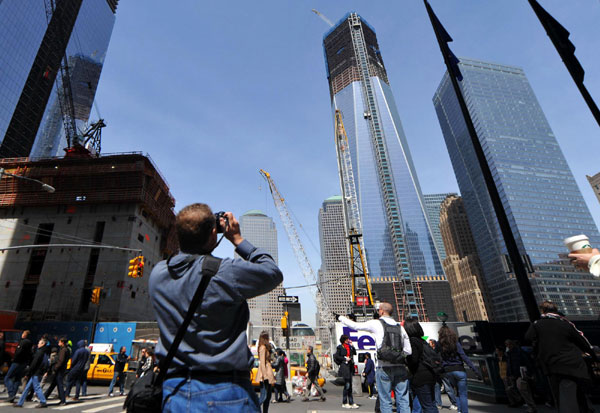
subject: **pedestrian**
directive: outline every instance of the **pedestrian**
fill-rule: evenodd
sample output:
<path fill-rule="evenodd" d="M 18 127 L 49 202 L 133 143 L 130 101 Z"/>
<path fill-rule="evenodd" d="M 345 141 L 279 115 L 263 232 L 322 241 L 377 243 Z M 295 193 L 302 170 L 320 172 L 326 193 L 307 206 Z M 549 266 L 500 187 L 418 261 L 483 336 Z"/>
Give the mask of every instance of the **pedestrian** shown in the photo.
<path fill-rule="evenodd" d="M 275 375 L 274 398 L 273 403 L 282 402 L 290 402 L 291 397 L 287 391 L 286 386 L 287 370 L 287 366 L 285 354 L 282 349 L 277 349 L 276 352 L 277 355 L 275 363 L 271 365 L 275 370 Z M 286 400 L 283 399 L 283 396 L 286 396 Z"/>
<path fill-rule="evenodd" d="M 153 370 L 155 362 L 154 357 L 154 352 L 152 349 L 148 349 L 147 351 L 146 349 L 146 359 L 144 363 L 141 368 L 141 372 L 140 377 L 141 377 L 148 373 L 148 372 Z"/>
<path fill-rule="evenodd" d="M 425 347 L 430 345 L 422 338 L 424 335 L 423 329 L 416 318 L 412 317 L 405 320 L 404 324 L 404 328 L 410 340 L 412 352 L 407 358 L 407 365 L 411 374 L 410 384 L 411 390 L 418 401 L 424 413 L 437 413 L 438 411 L 435 402 L 435 392 L 436 374 L 424 363 L 425 355 Z"/>
<path fill-rule="evenodd" d="M 356 409 L 360 407 L 356 403 L 355 405 L 353 398 L 352 381 L 354 373 L 354 356 L 356 355 L 356 351 L 352 344 L 351 339 L 346 335 L 342 334 L 339 339 L 340 343 L 337 347 L 336 351 L 333 356 L 334 361 L 339 365 L 338 376 L 344 380 L 342 407 L 349 409 Z"/>
<path fill-rule="evenodd" d="M 75 396 L 70 399 L 74 401 L 78 401 L 86 363 L 89 358 L 90 353 L 86 346 L 84 340 L 77 341 L 77 348 L 71 359 L 71 365 L 69 373 L 67 374 L 66 385 L 66 392 L 65 390 L 66 397 L 70 397 L 70 392 L 73 385 L 76 387 Z"/>
<path fill-rule="evenodd" d="M 147 349 L 142 347 L 141 352 L 140 360 L 138 361 L 136 373 L 136 378 L 138 378 L 141 376 L 142 372 L 142 368 L 144 365 L 146 361 L 147 357 Z"/>
<path fill-rule="evenodd" d="M 368 331 L 374 335 L 378 357 L 375 372 L 376 383 L 381 413 L 392 413 L 392 402 L 391 393 L 394 392 L 396 405 L 398 413 L 410 413 L 408 374 L 405 362 L 399 360 L 412 353 L 409 337 L 403 327 L 392 318 L 393 307 L 390 303 L 381 302 L 377 311 L 380 318 L 359 323 L 355 322 L 344 316 L 338 317 L 341 323 L 356 330 Z M 398 360 L 393 361 L 385 360 L 381 357 L 383 349 L 387 355 L 390 348 L 396 349 Z"/>
<path fill-rule="evenodd" d="M 87 345 L 87 340 L 85 340 L 85 346 L 88 352 L 88 353 L 82 374 L 82 382 L 81 386 L 82 390 L 82 396 L 87 396 L 87 380 L 88 372 L 91 366 L 92 358 L 95 356 L 92 356 L 91 351 L 91 347 Z"/>
<path fill-rule="evenodd" d="M 250 370 L 254 362 L 254 357 L 247 345 L 246 329 L 249 321 L 248 299 L 265 294 L 281 284 L 283 277 L 272 256 L 262 249 L 255 247 L 242 237 L 238 221 L 230 211 L 219 215 L 218 220 L 206 204 L 193 204 L 182 209 L 176 216 L 175 227 L 181 251 L 167 260 L 159 262 L 154 268 L 149 279 L 150 296 L 160 332 L 156 353 L 161 358 L 166 356 L 178 328 L 189 309 L 192 298 L 202 278 L 202 268 L 205 261 L 211 263 L 219 259 L 206 259 L 218 244 L 217 227 L 236 248 L 236 253 L 241 258 L 226 258 L 221 260 L 217 272 L 209 281 L 203 301 L 199 306 L 170 365 L 166 379 L 163 384 L 163 412 L 187 412 L 206 411 L 217 402 L 227 405 L 227 413 L 259 411 L 258 402 L 250 381 Z"/>
<path fill-rule="evenodd" d="M 318 382 L 318 377 L 320 369 L 320 365 L 313 352 L 313 347 L 308 345 L 307 350 L 307 357 L 306 361 L 307 369 L 307 383 L 306 387 L 302 401 L 309 401 L 310 396 L 312 387 L 314 386 L 322 402 L 326 400 L 323 391 Z"/>
<path fill-rule="evenodd" d="M 126 347 L 122 346 L 114 361 L 115 361 L 113 377 L 109 386 L 108 393 L 109 397 L 114 397 L 113 389 L 117 381 L 119 381 L 120 396 L 124 396 L 125 374 L 125 366 L 129 359 L 126 353 Z"/>
<path fill-rule="evenodd" d="M 587 339 L 567 318 L 559 314 L 558 309 L 555 304 L 549 301 L 545 301 L 540 305 L 541 318 L 530 325 L 525 337 L 527 341 L 531 342 L 536 350 L 538 363 L 541 367 L 544 374 L 549 377 L 550 385 L 559 413 L 572 412 L 588 412 L 589 405 L 585 392 L 591 380 L 583 355 L 588 354 L 593 360 L 598 361 L 596 355 Z"/>
<path fill-rule="evenodd" d="M 30 330 L 25 330 L 22 334 L 19 343 L 18 343 L 12 363 L 9 368 L 4 379 L 5 386 L 7 390 L 8 394 L 7 402 L 12 403 L 16 397 L 18 389 L 26 369 L 32 358 L 32 354 L 33 344 L 29 338 L 30 334 Z"/>
<path fill-rule="evenodd" d="M 443 324 L 438 333 L 438 343 L 441 348 L 442 365 L 444 369 L 444 373 L 443 377 L 447 379 L 455 392 L 458 409 L 461 413 L 468 413 L 467 380 L 467 375 L 464 366 L 465 362 L 481 381 L 482 377 L 479 371 L 464 352 L 458 340 L 456 333 L 447 326 Z"/>
<path fill-rule="evenodd" d="M 527 356 L 513 340 L 508 339 L 504 341 L 506 347 L 505 354 L 507 367 L 506 371 L 507 383 L 506 389 L 507 395 L 512 402 L 508 407 L 521 407 L 524 401 L 528 405 L 527 413 L 536 413 L 537 409 L 529 384 L 533 376 L 533 367 L 528 361 Z"/>
<path fill-rule="evenodd" d="M 256 380 L 260 385 L 260 393 L 259 404 L 262 405 L 262 413 L 268 413 L 269 406 L 271 399 L 272 386 L 275 384 L 275 380 L 272 366 L 270 362 L 271 356 L 271 344 L 270 344 L 268 332 L 264 331 L 259 335 L 258 348 L 258 354 L 259 364 L 256 376 Z"/>
<path fill-rule="evenodd" d="M 362 374 L 365 379 L 365 384 L 366 384 L 370 399 L 374 400 L 377 398 L 374 393 L 375 383 L 375 366 L 370 354 L 371 353 L 366 352 L 368 353 L 364 353 L 364 362 L 365 366 Z"/>
<path fill-rule="evenodd" d="M 441 387 L 443 383 L 441 376 L 440 378 L 437 378 L 434 388 L 435 394 L 435 399 L 436 405 L 438 409 L 442 409 L 443 407 L 441 395 Z M 437 341 L 433 339 L 429 339 L 428 342 L 431 348 L 438 354 L 440 353 L 439 348 L 437 345 Z"/>
<path fill-rule="evenodd" d="M 58 357 L 58 347 L 51 347 L 49 359 L 49 366 L 48 370 L 44 375 L 41 381 L 40 386 L 43 388 L 52 383 L 54 379 L 54 375 L 53 368 L 57 361 Z"/>
<path fill-rule="evenodd" d="M 26 377 L 28 381 L 18 402 L 14 407 L 22 407 L 31 389 L 33 390 L 39 399 L 39 404 L 35 407 L 42 408 L 46 408 L 46 399 L 40 385 L 40 381 L 42 377 L 46 372 L 49 367 L 49 362 L 48 353 L 49 347 L 47 346 L 48 340 L 45 338 L 41 338 L 38 342 L 37 349 L 29 367 Z"/>
<path fill-rule="evenodd" d="M 59 348 L 57 360 L 51 372 L 54 376 L 54 379 L 44 394 L 44 395 L 47 400 L 56 386 L 60 400 L 59 405 L 66 404 L 66 399 L 63 385 L 64 377 L 69 357 L 69 350 L 67 344 L 67 337 L 61 337 L 58 342 Z"/>

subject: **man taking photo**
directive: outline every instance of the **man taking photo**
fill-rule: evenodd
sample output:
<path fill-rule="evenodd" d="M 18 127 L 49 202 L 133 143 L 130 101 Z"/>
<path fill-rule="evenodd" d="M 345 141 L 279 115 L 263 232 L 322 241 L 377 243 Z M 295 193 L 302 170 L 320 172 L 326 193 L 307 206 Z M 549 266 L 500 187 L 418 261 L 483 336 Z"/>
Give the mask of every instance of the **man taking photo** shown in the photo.
<path fill-rule="evenodd" d="M 185 316 L 202 277 L 202 267 L 205 256 L 211 254 L 218 244 L 218 229 L 236 248 L 236 252 L 241 258 L 224 258 L 220 263 L 219 269 L 209 282 L 202 302 L 199 306 L 171 363 L 163 387 L 163 412 L 205 411 L 226 407 L 229 413 L 246 411 L 259 412 L 258 400 L 250 383 L 250 371 L 254 358 L 247 344 L 246 330 L 249 319 L 248 299 L 267 293 L 282 282 L 283 276 L 273 259 L 266 251 L 255 247 L 242 237 L 238 222 L 231 212 L 219 214 L 219 222 L 208 205 L 197 203 L 183 208 L 177 215 L 175 225 L 181 251 L 167 260 L 159 262 L 150 274 L 149 285 L 150 295 L 161 335 L 156 350 L 159 359 L 165 357 Z"/>

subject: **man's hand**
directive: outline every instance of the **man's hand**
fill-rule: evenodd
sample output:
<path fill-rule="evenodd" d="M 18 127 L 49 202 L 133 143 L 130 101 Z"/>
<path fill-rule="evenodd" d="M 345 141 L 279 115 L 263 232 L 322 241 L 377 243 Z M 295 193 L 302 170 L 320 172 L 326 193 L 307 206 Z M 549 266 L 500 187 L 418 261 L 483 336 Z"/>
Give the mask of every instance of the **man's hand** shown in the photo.
<path fill-rule="evenodd" d="M 600 255 L 600 250 L 594 248 L 591 253 L 578 254 L 576 253 L 571 253 L 567 256 L 571 259 L 571 262 L 575 267 L 586 270 L 588 269 L 588 264 L 591 258 L 596 255 Z"/>
<path fill-rule="evenodd" d="M 226 218 L 227 216 L 228 222 L 226 229 L 225 227 L 224 235 L 233 245 L 237 247 L 244 240 L 241 235 L 239 223 L 238 221 L 231 212 L 227 212 L 224 214 Z M 226 223 L 224 218 L 221 218 L 221 225 L 225 226 Z"/>

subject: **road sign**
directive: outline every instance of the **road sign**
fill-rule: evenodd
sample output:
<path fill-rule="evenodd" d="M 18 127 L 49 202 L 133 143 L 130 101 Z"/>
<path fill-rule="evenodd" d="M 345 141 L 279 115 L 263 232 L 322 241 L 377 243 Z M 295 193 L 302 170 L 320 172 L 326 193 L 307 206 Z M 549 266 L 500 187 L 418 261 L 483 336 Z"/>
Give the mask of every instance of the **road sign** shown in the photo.
<path fill-rule="evenodd" d="M 297 296 L 278 296 L 278 302 L 283 303 L 298 303 L 299 301 L 299 297 Z"/>

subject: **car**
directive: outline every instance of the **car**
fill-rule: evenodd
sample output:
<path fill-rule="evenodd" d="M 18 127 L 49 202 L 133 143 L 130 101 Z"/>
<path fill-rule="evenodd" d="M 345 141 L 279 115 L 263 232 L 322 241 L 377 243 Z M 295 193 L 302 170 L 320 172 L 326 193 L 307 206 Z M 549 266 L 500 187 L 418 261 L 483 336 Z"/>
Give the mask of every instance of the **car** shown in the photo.
<path fill-rule="evenodd" d="M 254 358 L 254 363 L 253 367 L 251 371 L 251 382 L 253 387 L 258 388 L 260 387 L 260 383 L 256 381 L 256 376 L 258 371 L 259 361 L 258 357 L 256 355 Z M 306 367 L 294 366 L 288 366 L 289 374 L 290 379 L 295 376 L 302 376 L 306 375 L 307 371 Z M 325 378 L 324 378 L 319 374 L 318 381 L 319 384 L 322 388 L 326 382 Z"/>
<path fill-rule="evenodd" d="M 87 374 L 87 381 L 105 381 L 109 382 L 113 379 L 115 360 L 118 353 L 114 352 L 92 352 L 90 357 L 91 357 L 90 367 Z M 69 369 L 72 361 L 70 359 L 66 367 Z M 129 367 L 127 362 L 124 371 L 127 372 Z"/>

